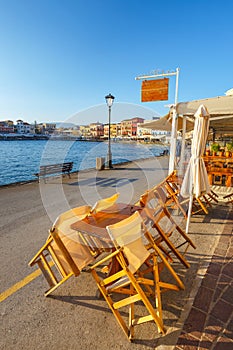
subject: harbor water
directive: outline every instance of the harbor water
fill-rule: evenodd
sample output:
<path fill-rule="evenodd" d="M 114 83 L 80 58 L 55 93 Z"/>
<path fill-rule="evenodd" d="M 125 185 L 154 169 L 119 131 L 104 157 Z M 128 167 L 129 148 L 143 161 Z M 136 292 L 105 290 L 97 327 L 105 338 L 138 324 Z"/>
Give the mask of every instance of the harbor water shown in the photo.
<path fill-rule="evenodd" d="M 14 141 L 0 141 L 0 186 L 20 182 L 35 180 L 36 178 L 34 174 L 38 172 L 40 165 L 61 163 L 67 161 L 74 162 L 73 171 L 76 171 L 95 167 L 96 157 L 106 157 L 108 150 L 108 142 L 55 141 L 39 140 L 34 141 L 30 140 L 18 140 Z M 148 158 L 160 155 L 166 147 L 155 144 L 150 144 L 146 145 L 129 142 L 112 142 L 111 145 L 113 164 L 125 162 L 143 158 Z"/>

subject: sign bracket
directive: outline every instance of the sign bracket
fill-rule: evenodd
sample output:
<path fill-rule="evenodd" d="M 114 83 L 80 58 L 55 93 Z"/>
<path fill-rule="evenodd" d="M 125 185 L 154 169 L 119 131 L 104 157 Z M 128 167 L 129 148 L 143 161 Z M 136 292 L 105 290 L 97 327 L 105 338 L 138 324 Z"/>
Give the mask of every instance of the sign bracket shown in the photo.
<path fill-rule="evenodd" d="M 135 80 L 142 80 L 168 76 L 176 76 L 175 97 L 174 106 L 173 104 L 172 123 L 172 129 L 170 143 L 170 147 L 169 168 L 169 175 L 174 169 L 175 159 L 176 149 L 177 129 L 177 111 L 176 109 L 178 101 L 178 88 L 179 76 L 180 68 L 176 68 L 176 71 L 170 72 L 171 71 L 163 72 L 155 71 L 154 74 L 148 75 L 144 75 L 136 77 Z"/>

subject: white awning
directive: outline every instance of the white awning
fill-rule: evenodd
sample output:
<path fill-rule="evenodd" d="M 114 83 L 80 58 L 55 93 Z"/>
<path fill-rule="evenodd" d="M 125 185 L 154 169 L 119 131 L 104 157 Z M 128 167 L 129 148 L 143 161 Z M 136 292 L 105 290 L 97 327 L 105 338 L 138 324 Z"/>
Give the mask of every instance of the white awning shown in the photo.
<path fill-rule="evenodd" d="M 207 109 L 210 115 L 210 125 L 215 131 L 220 132 L 233 133 L 233 94 L 228 96 L 221 96 L 217 97 L 178 103 L 177 106 L 178 121 L 178 125 L 177 130 L 181 130 L 183 127 L 183 116 L 186 116 L 186 131 L 193 130 L 194 124 L 194 114 L 202 103 Z M 143 124 L 143 127 L 155 130 L 161 130 L 172 131 L 172 108 L 169 113 L 163 117 L 158 120 L 149 123 Z"/>
<path fill-rule="evenodd" d="M 180 115 L 193 116 L 196 111 L 197 111 L 198 107 L 202 104 L 207 108 L 208 112 L 210 115 L 210 119 L 211 121 L 212 117 L 221 116 L 229 116 L 229 115 L 233 116 L 233 95 L 228 95 L 230 96 L 220 96 L 212 98 L 208 98 L 199 100 L 195 100 L 187 102 L 182 102 L 177 104 L 177 111 L 178 115 Z"/>
<path fill-rule="evenodd" d="M 154 130 L 158 130 L 171 131 L 172 129 L 172 115 L 168 114 L 159 119 L 148 123 L 141 124 L 139 125 L 144 127 L 142 128 L 146 128 Z M 187 120 L 186 127 L 186 131 L 191 130 L 193 129 L 194 121 Z M 180 130 L 183 128 L 183 119 L 182 117 L 178 117 L 178 124 L 177 129 Z"/>

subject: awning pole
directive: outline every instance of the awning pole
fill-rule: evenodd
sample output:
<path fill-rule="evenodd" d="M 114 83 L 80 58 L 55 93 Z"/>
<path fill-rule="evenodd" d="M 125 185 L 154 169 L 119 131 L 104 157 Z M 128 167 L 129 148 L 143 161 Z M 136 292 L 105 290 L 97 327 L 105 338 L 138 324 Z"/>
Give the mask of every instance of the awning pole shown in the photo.
<path fill-rule="evenodd" d="M 186 225 L 186 232 L 188 235 L 189 231 L 189 227 L 191 219 L 192 212 L 193 198 L 193 193 L 190 197 L 189 204 L 188 213 Z"/>
<path fill-rule="evenodd" d="M 176 70 L 176 80 L 175 99 L 175 104 L 173 107 L 172 127 L 172 129 L 170 143 L 170 148 L 169 167 L 169 174 L 173 172 L 174 168 L 175 160 L 176 147 L 177 129 L 177 111 L 176 111 L 178 100 L 178 91 L 179 73 L 180 69 L 178 67 Z"/>
<path fill-rule="evenodd" d="M 186 116 L 183 116 L 182 125 L 182 141 L 181 148 L 180 165 L 180 171 L 183 176 L 184 174 L 184 169 L 185 153 L 185 141 L 186 125 Z"/>

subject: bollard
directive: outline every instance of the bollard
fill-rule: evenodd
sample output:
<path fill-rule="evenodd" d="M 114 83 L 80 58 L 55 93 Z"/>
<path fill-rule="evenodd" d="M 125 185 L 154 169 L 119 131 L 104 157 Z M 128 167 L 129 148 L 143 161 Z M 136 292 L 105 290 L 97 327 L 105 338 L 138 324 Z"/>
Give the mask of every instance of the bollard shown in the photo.
<path fill-rule="evenodd" d="M 96 170 L 103 170 L 105 166 L 105 158 L 103 157 L 97 157 L 96 160 Z"/>

